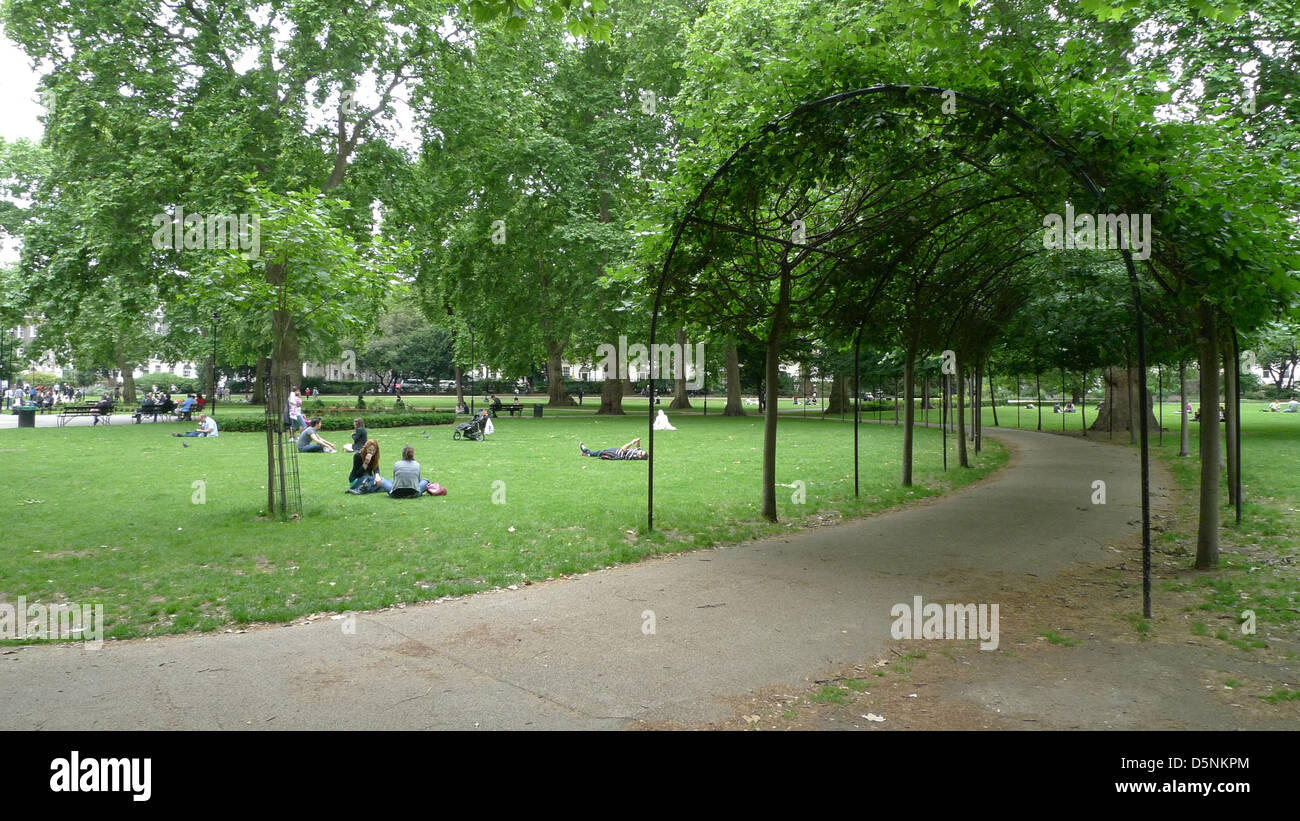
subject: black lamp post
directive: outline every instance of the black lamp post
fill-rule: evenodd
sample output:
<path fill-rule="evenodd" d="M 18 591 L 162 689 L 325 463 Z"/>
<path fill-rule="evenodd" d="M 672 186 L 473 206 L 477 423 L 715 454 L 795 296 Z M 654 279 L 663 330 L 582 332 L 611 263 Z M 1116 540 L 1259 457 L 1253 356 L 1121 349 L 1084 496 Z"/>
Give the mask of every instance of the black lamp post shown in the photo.
<path fill-rule="evenodd" d="M 211 387 L 212 399 L 212 412 L 215 413 L 218 399 L 218 393 L 217 384 L 218 380 L 217 373 L 217 330 L 218 326 L 219 312 L 215 310 L 212 313 L 213 342 L 211 380 L 212 379 Z"/>
<path fill-rule="evenodd" d="M 471 364 L 470 381 L 471 403 L 470 402 L 471 418 L 474 414 L 475 408 L 475 397 L 474 392 L 476 363 L 475 362 L 475 350 L 474 335 L 472 326 L 467 324 L 471 340 Z"/>

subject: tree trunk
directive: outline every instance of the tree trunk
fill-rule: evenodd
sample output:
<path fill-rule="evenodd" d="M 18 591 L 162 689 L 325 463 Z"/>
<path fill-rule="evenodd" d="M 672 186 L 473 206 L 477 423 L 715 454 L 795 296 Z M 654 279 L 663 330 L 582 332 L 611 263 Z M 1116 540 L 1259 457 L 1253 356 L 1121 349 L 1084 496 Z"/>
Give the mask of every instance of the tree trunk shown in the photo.
<path fill-rule="evenodd" d="M 548 339 L 546 341 L 547 355 L 548 405 L 553 407 L 558 406 L 571 406 L 577 404 L 565 392 L 562 364 L 562 357 L 565 346 L 564 342 Z"/>
<path fill-rule="evenodd" d="M 1186 365 L 1185 360 L 1180 359 L 1179 364 L 1180 425 L 1180 449 L 1178 455 L 1182 459 L 1190 456 L 1189 436 L 1190 420 L 1190 415 L 1187 411 L 1188 406 L 1185 371 Z"/>
<path fill-rule="evenodd" d="M 1105 389 L 1102 410 L 1089 428 L 1094 431 L 1131 431 L 1140 426 L 1135 414 L 1130 416 L 1130 409 L 1135 410 L 1138 404 L 1137 400 L 1130 404 L 1127 398 L 1130 393 L 1139 390 L 1139 380 L 1142 376 L 1137 368 L 1129 368 L 1125 379 L 1126 368 L 1119 366 L 1109 366 L 1103 370 Z M 1157 429 L 1158 423 L 1153 412 L 1154 396 L 1148 396 L 1148 429 Z"/>
<path fill-rule="evenodd" d="M 741 388 L 737 346 L 734 340 L 729 340 L 725 346 L 727 390 L 727 401 L 723 412 L 723 416 L 745 416 L 741 394 Z"/>
<path fill-rule="evenodd" d="M 1232 355 L 1231 347 L 1225 343 L 1223 349 L 1225 413 L 1224 430 L 1228 487 L 1228 503 L 1235 505 L 1236 496 L 1237 455 L 1235 445 L 1235 429 L 1238 422 L 1235 399 L 1236 363 Z"/>
<path fill-rule="evenodd" d="M 458 365 L 453 365 L 454 371 L 454 377 L 456 385 L 456 411 L 462 406 L 466 404 L 464 400 L 463 377 L 463 369 Z"/>
<path fill-rule="evenodd" d="M 913 451 L 915 415 L 915 408 L 913 397 L 915 390 L 915 363 L 918 343 L 914 337 L 909 342 L 905 355 L 903 389 L 904 411 L 903 449 L 901 482 L 903 486 L 910 487 L 913 483 Z"/>
<path fill-rule="evenodd" d="M 764 449 L 762 503 L 762 516 L 772 522 L 777 522 L 776 495 L 775 489 L 777 420 L 780 350 L 780 342 L 784 334 L 787 313 L 789 308 L 791 283 L 789 269 L 783 266 L 779 279 L 778 297 L 768 341 L 765 368 L 767 412 L 764 419 Z"/>
<path fill-rule="evenodd" d="M 848 380 L 837 374 L 833 374 L 830 392 L 826 402 L 825 414 L 843 414 L 851 410 L 851 403 L 849 399 Z"/>
<path fill-rule="evenodd" d="M 1139 382 L 1130 375 L 1126 389 L 1128 413 L 1128 418 L 1131 423 L 1129 429 L 1131 445 L 1138 443 L 1138 431 L 1141 422 L 1137 418 L 1137 409 L 1139 405 L 1140 389 Z M 1149 429 L 1157 427 L 1159 423 L 1149 424 Z M 1144 379 L 1146 374 L 1140 374 L 1138 378 Z"/>
<path fill-rule="evenodd" d="M 124 402 L 130 404 L 137 403 L 133 371 L 133 364 L 127 362 L 122 344 L 119 340 L 115 345 L 115 358 L 117 367 L 123 379 L 122 393 Z"/>
<path fill-rule="evenodd" d="M 1086 395 L 1089 376 L 1088 372 L 1085 368 L 1081 378 L 1082 380 L 1081 397 L 1077 404 L 1077 406 L 1080 417 L 1082 436 L 1086 438 L 1088 434 L 1088 428 L 1086 420 Z"/>
<path fill-rule="evenodd" d="M 991 366 L 991 359 L 987 367 L 990 395 L 990 400 L 994 427 L 999 426 L 996 408 L 996 401 L 994 381 Z"/>
<path fill-rule="evenodd" d="M 288 378 L 290 387 L 298 386 L 302 378 L 302 368 L 297 327 L 291 312 L 277 308 L 272 311 L 272 329 L 273 341 L 271 381 L 273 390 L 281 386 L 284 378 Z M 278 290 L 287 289 L 287 268 L 284 264 L 272 263 L 266 266 L 266 281 Z"/>
<path fill-rule="evenodd" d="M 251 383 L 250 404 L 259 406 L 265 404 L 269 389 L 268 382 L 268 376 L 271 366 L 271 359 L 263 357 L 258 359 L 254 369 L 254 375 Z"/>
<path fill-rule="evenodd" d="M 928 370 L 922 379 L 922 391 L 921 406 L 924 411 L 924 424 L 928 429 L 928 417 L 931 406 L 929 391 Z"/>
<path fill-rule="evenodd" d="M 965 399 L 965 389 L 964 368 L 958 367 L 956 371 L 957 387 L 956 385 L 957 409 L 956 417 L 958 428 L 958 443 L 959 465 L 966 468 L 970 467 L 966 438 Z"/>
<path fill-rule="evenodd" d="M 1220 430 L 1217 411 L 1219 388 L 1217 332 L 1214 306 L 1204 300 L 1199 307 L 1199 325 L 1197 333 L 1198 356 L 1200 367 L 1200 452 L 1201 463 L 1199 517 L 1195 568 L 1206 569 L 1217 566 L 1219 558 L 1219 486 Z"/>
<path fill-rule="evenodd" d="M 685 329 L 681 327 L 677 327 L 675 337 L 677 354 L 673 365 L 674 371 L 674 397 L 668 408 L 675 410 L 688 409 L 692 407 L 688 397 L 686 385 L 687 379 L 685 360 L 686 345 L 687 345 Z M 703 378 L 704 361 L 700 361 L 696 366 L 700 370 L 699 377 Z"/>
<path fill-rule="evenodd" d="M 624 392 L 624 378 L 611 378 L 607 373 L 601 391 L 600 406 L 596 415 L 625 415 L 622 403 Z"/>

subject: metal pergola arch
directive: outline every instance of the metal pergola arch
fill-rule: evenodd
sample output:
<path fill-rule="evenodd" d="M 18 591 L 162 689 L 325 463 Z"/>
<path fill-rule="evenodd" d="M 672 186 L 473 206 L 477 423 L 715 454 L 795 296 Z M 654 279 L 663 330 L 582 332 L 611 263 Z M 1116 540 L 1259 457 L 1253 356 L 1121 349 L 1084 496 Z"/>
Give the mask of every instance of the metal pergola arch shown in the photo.
<path fill-rule="evenodd" d="M 711 175 L 677 221 L 677 225 L 656 286 L 648 342 L 654 346 L 660 310 L 671 264 L 686 228 L 712 188 L 737 159 L 783 127 L 805 114 L 820 108 L 874 95 L 921 95 L 932 97 L 951 95 L 950 99 L 963 101 L 1018 126 L 1039 142 L 1064 170 L 1094 198 L 1101 213 L 1109 213 L 1110 207 L 1105 194 L 1083 167 L 1076 152 L 1060 143 L 1038 126 L 1018 113 L 983 98 L 960 91 L 932 86 L 905 84 L 883 84 L 838 93 L 802 104 L 767 124 L 738 147 Z M 1139 383 L 1141 490 L 1143 568 L 1143 610 L 1146 617 L 1151 615 L 1150 477 L 1147 411 L 1149 396 L 1144 377 Z M 1128 273 L 1134 306 L 1139 373 L 1146 374 L 1145 325 L 1138 277 L 1130 250 L 1124 246 L 1120 251 Z M 654 392 L 653 379 L 648 414 L 647 530 L 654 530 Z M 855 436 L 855 463 L 857 451 Z"/>

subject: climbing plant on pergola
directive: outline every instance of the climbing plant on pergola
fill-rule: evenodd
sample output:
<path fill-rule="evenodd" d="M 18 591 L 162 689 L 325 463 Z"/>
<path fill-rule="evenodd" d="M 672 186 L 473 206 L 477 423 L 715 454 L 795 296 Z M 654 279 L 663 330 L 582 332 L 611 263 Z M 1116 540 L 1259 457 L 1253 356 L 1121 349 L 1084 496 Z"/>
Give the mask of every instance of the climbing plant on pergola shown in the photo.
<path fill-rule="evenodd" d="M 1076 152 L 1021 115 L 993 101 L 954 90 L 918 85 L 881 85 L 834 94 L 802 105 L 763 127 L 701 182 L 697 195 L 674 218 L 674 229 L 655 283 L 649 342 L 654 343 L 664 298 L 688 299 L 710 278 L 731 283 L 725 288 L 736 302 L 768 305 L 767 407 L 763 477 L 763 516 L 775 522 L 776 375 L 780 342 L 792 320 L 821 322 L 829 335 L 845 337 L 861 328 L 891 277 L 907 267 L 914 246 L 900 235 L 924 236 L 935 232 L 948 217 L 934 207 L 962 174 L 954 169 L 974 169 L 985 175 L 988 194 L 972 199 L 972 208 L 1056 188 L 1065 202 L 1073 191 L 1089 197 L 1098 214 L 1116 210 Z M 1150 615 L 1150 520 L 1148 431 L 1144 413 L 1140 428 L 1144 612 Z M 1139 369 L 1146 370 L 1142 297 L 1131 251 L 1119 249 L 1130 279 Z M 647 528 L 654 527 L 654 406 L 651 402 L 648 423 Z M 1146 383 L 1141 383 L 1140 407 L 1147 406 Z M 1031 190 L 1020 181 L 1027 178 L 1036 181 Z M 924 173 L 908 173 L 923 164 Z"/>

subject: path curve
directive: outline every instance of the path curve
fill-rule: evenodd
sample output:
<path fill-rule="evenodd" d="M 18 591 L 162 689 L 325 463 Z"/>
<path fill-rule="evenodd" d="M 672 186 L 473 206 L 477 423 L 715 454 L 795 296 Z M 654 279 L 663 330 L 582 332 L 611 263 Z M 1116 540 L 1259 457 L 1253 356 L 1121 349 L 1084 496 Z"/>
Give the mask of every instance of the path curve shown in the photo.
<path fill-rule="evenodd" d="M 689 724 L 725 718 L 734 712 L 725 700 L 771 685 L 803 688 L 809 676 L 887 653 L 892 606 L 922 596 L 925 602 L 971 602 L 968 574 L 1045 574 L 1082 562 L 1098 562 L 1107 543 L 1132 537 L 1140 515 L 1137 454 L 1134 450 L 1049 434 L 1001 429 L 985 431 L 1013 448 L 1012 463 L 995 476 L 941 499 L 893 513 L 727 548 L 697 551 L 526 587 L 356 616 L 351 635 L 338 619 L 234 634 L 206 634 L 107 643 L 102 646 L 28 646 L 0 656 L 0 684 L 6 696 L 0 727 L 7 729 L 618 729 L 644 721 Z M 1106 505 L 1091 504 L 1095 480 L 1106 482 Z M 652 610 L 654 633 L 642 632 Z"/>

